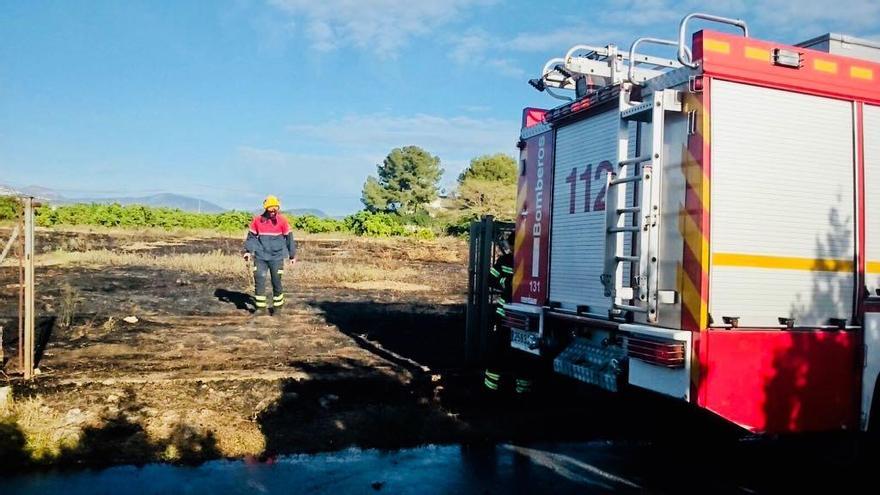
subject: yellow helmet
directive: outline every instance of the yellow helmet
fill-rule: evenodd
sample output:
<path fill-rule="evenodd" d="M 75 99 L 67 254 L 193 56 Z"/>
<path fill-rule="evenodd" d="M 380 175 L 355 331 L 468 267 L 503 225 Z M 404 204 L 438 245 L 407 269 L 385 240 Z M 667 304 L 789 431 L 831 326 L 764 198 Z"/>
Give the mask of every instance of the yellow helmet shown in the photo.
<path fill-rule="evenodd" d="M 265 198 L 263 205 L 263 209 L 267 209 L 271 207 L 276 207 L 280 209 L 280 201 L 276 196 L 270 195 Z"/>

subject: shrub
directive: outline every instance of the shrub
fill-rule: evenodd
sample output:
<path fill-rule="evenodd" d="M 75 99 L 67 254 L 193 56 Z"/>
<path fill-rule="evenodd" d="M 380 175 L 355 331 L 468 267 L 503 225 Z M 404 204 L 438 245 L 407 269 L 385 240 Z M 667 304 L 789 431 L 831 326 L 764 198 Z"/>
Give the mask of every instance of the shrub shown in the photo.
<path fill-rule="evenodd" d="M 13 220 L 18 218 L 18 213 L 20 208 L 20 204 L 18 200 L 14 198 L 13 197 L 0 197 L 0 221 L 5 220 Z"/>
<path fill-rule="evenodd" d="M 167 230 L 180 228 L 189 229 L 207 229 L 227 232 L 244 230 L 252 218 L 250 213 L 238 211 L 232 211 L 216 214 L 186 212 L 178 209 L 149 207 L 140 205 L 130 205 L 124 206 L 117 204 L 104 205 L 100 204 L 76 204 L 38 208 L 36 221 L 39 226 L 49 227 L 59 225 L 71 226 L 82 225 L 133 228 L 163 228 Z"/>
<path fill-rule="evenodd" d="M 398 218 L 394 215 L 382 212 L 373 213 L 366 211 L 362 211 L 345 218 L 345 224 L 347 229 L 356 235 L 377 236 L 381 237 L 401 235 L 405 234 L 405 229 L 399 222 Z"/>
<path fill-rule="evenodd" d="M 310 233 L 323 233 L 344 231 L 346 228 L 345 222 L 339 220 L 326 218 L 320 218 L 314 215 L 306 215 L 298 216 L 292 218 L 292 225 L 295 229 L 304 231 Z"/>
<path fill-rule="evenodd" d="M 464 214 L 449 221 L 446 225 L 445 231 L 448 235 L 460 237 L 468 236 L 470 232 L 470 226 L 473 221 L 479 219 L 478 215 L 474 214 Z"/>

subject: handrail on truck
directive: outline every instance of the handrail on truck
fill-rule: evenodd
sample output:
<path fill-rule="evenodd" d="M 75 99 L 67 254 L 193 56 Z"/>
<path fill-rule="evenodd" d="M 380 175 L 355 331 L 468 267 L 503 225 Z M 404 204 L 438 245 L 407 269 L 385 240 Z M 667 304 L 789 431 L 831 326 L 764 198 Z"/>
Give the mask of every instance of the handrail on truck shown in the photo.
<path fill-rule="evenodd" d="M 681 64 L 692 69 L 698 68 L 698 64 L 693 62 L 691 55 L 686 50 L 686 45 L 687 23 L 692 19 L 701 19 L 731 25 L 742 29 L 745 37 L 749 37 L 749 33 L 747 23 L 740 19 L 734 19 L 702 13 L 691 13 L 682 19 L 679 30 L 678 53 L 678 59 Z"/>
<path fill-rule="evenodd" d="M 650 43 L 671 46 L 679 46 L 679 43 L 674 41 L 650 37 L 640 37 L 633 42 L 630 48 L 628 57 L 629 63 L 627 75 L 627 79 L 632 85 L 639 85 L 643 84 L 635 80 L 636 53 L 637 46 L 642 43 Z M 689 48 L 686 45 L 684 48 L 690 60 L 691 57 L 691 53 Z"/>

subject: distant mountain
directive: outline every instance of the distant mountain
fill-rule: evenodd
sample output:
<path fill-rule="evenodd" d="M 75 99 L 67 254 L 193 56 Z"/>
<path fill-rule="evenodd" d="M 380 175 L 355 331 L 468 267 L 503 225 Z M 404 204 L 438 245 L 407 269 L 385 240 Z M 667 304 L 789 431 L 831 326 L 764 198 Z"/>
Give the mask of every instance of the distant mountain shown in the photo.
<path fill-rule="evenodd" d="M 0 184 L 0 196 L 13 196 L 18 195 L 21 193 L 15 189 L 5 185 Z"/>
<path fill-rule="evenodd" d="M 121 197 L 99 198 L 64 198 L 56 201 L 60 204 L 76 204 L 87 203 L 108 204 L 117 203 L 121 205 L 140 205 L 154 207 L 160 207 L 175 208 L 191 212 L 214 213 L 220 213 L 226 211 L 226 209 L 208 201 L 197 198 L 168 193 L 158 194 L 140 197 Z"/>
<path fill-rule="evenodd" d="M 30 195 L 52 204 L 108 204 L 117 203 L 123 205 L 141 204 L 145 206 L 175 208 L 191 212 L 216 213 L 228 211 L 224 208 L 211 202 L 197 198 L 169 193 L 163 193 L 139 197 L 113 197 L 91 198 L 72 198 L 66 197 L 52 189 L 39 186 L 31 186 L 23 187 L 17 190 L 9 186 L 0 184 L 0 195 L 18 195 L 23 194 Z"/>
<path fill-rule="evenodd" d="M 26 187 L 21 188 L 21 191 L 26 194 L 30 195 L 43 200 L 53 202 L 62 200 L 63 196 L 56 191 L 44 187 L 31 185 Z"/>
<path fill-rule="evenodd" d="M 286 213 L 297 216 L 312 215 L 321 218 L 327 218 L 328 216 L 326 213 L 319 209 L 307 208 L 301 208 L 297 209 L 284 210 Z"/>

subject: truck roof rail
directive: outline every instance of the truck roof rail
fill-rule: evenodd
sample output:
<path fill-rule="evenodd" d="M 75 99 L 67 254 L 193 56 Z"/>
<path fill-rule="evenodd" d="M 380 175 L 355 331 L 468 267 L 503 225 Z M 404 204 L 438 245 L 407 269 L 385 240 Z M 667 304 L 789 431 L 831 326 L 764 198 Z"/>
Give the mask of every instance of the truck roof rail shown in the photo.
<path fill-rule="evenodd" d="M 696 68 L 699 65 L 693 61 L 690 53 L 686 52 L 686 44 L 687 24 L 692 19 L 701 19 L 739 27 L 743 32 L 745 37 L 749 37 L 749 32 L 747 24 L 744 20 L 729 18 L 702 13 L 691 13 L 683 18 L 680 24 L 679 30 L 678 51 L 678 59 L 681 64 L 692 69 Z"/>

